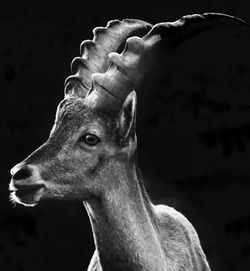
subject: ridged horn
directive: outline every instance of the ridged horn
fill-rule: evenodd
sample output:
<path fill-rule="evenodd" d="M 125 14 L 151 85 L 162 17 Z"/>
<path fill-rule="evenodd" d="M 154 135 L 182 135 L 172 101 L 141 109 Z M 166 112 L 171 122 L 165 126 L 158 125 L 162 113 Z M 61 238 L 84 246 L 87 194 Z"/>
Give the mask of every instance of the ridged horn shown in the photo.
<path fill-rule="evenodd" d="M 102 73 L 106 71 L 110 63 L 108 55 L 111 52 L 117 52 L 120 46 L 125 43 L 128 37 L 136 35 L 143 36 L 152 28 L 152 25 L 144 21 L 133 19 L 125 19 L 121 21 L 117 20 L 109 21 L 106 27 L 98 27 L 93 30 L 93 40 L 86 40 L 81 43 L 80 50 L 80 57 L 74 58 L 71 64 L 71 72 L 74 73 L 65 80 L 65 87 L 64 92 L 66 98 L 70 96 L 85 97 L 91 86 L 92 82 L 91 75 L 98 72 Z"/>
<path fill-rule="evenodd" d="M 156 24 L 149 33 L 142 38 L 136 37 L 131 37 L 127 40 L 124 51 L 120 54 L 116 53 L 110 53 L 109 57 L 112 63 L 109 68 L 105 73 L 96 73 L 92 74 L 93 86 L 92 90 L 86 98 L 93 104 L 91 106 L 100 107 L 104 110 L 108 109 L 109 111 L 113 108 L 114 111 L 118 110 L 123 100 L 127 97 L 128 93 L 135 89 L 140 83 L 145 75 L 149 73 L 161 60 L 165 56 L 185 41 L 201 33 L 213 28 L 230 25 L 247 25 L 243 20 L 229 15 L 218 13 L 206 13 L 202 14 L 187 15 L 176 21 Z"/>

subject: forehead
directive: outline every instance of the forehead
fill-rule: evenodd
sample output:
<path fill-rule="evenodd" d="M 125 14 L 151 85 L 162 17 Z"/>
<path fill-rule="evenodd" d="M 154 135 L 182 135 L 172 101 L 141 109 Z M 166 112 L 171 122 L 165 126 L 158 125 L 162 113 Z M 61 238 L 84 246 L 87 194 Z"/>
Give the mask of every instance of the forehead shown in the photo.
<path fill-rule="evenodd" d="M 57 108 L 56 117 L 56 122 L 60 122 L 64 120 L 67 120 L 75 118 L 82 116 L 84 116 L 85 112 L 87 113 L 86 106 L 84 106 L 84 102 L 82 99 L 78 98 L 68 98 L 63 100 L 62 100 L 59 104 Z"/>
<path fill-rule="evenodd" d="M 110 119 L 108 116 L 91 108 L 86 104 L 82 98 L 77 98 L 68 98 L 61 101 L 57 107 L 56 118 L 55 122 L 56 126 L 60 126 L 66 128 L 78 128 L 85 124 L 98 123 L 105 127 L 106 129 L 110 130 L 110 128 L 114 128 L 115 121 Z"/>

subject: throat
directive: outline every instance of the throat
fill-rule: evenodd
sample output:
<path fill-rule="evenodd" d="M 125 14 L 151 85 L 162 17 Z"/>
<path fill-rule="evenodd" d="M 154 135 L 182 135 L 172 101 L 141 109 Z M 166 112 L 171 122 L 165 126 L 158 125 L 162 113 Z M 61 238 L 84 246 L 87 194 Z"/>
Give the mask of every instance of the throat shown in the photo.
<path fill-rule="evenodd" d="M 145 199 L 138 182 L 135 182 L 132 190 L 130 189 L 119 187 L 119 189 L 107 191 L 104 196 L 99 199 L 93 199 L 84 203 L 90 219 L 97 251 L 103 271 L 108 270 L 162 270 L 163 262 L 163 254 L 159 240 L 156 224 L 154 221 L 153 212 L 149 212 L 152 208 L 150 202 Z"/>

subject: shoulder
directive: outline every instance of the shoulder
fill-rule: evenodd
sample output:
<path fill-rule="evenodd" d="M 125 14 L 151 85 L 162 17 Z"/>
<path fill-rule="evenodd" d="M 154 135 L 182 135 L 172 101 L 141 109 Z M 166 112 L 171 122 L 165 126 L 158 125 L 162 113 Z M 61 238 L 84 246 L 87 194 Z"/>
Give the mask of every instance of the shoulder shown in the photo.
<path fill-rule="evenodd" d="M 198 236 L 193 226 L 184 215 L 172 207 L 165 205 L 153 205 L 153 208 L 160 223 L 160 225 L 165 226 L 170 230 L 175 230 L 182 231 L 184 234 L 188 232 L 190 236 L 191 234 L 195 239 L 199 237 Z"/>
<path fill-rule="evenodd" d="M 174 262 L 177 262 L 183 266 L 185 270 L 190 270 L 186 267 L 193 265 L 197 268 L 194 270 L 210 270 L 207 262 L 206 257 L 201 247 L 200 241 L 197 233 L 193 226 L 184 215 L 179 212 L 175 209 L 171 207 L 164 205 L 152 205 L 157 218 L 159 231 L 164 249 L 169 258 L 173 259 Z"/>

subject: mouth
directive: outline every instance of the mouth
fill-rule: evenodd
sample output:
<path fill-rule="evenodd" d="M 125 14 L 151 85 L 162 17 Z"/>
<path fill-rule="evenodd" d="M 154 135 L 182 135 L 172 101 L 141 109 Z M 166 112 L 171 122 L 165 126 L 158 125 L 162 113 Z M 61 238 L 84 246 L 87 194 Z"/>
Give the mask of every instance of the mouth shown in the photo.
<path fill-rule="evenodd" d="M 13 204 L 14 204 L 18 203 L 23 205 L 32 207 L 36 205 L 39 201 L 42 195 L 44 189 L 44 185 L 40 184 L 36 184 L 32 185 L 25 185 L 19 186 L 21 185 L 16 186 L 12 185 L 9 190 L 10 190 L 10 199 Z"/>

